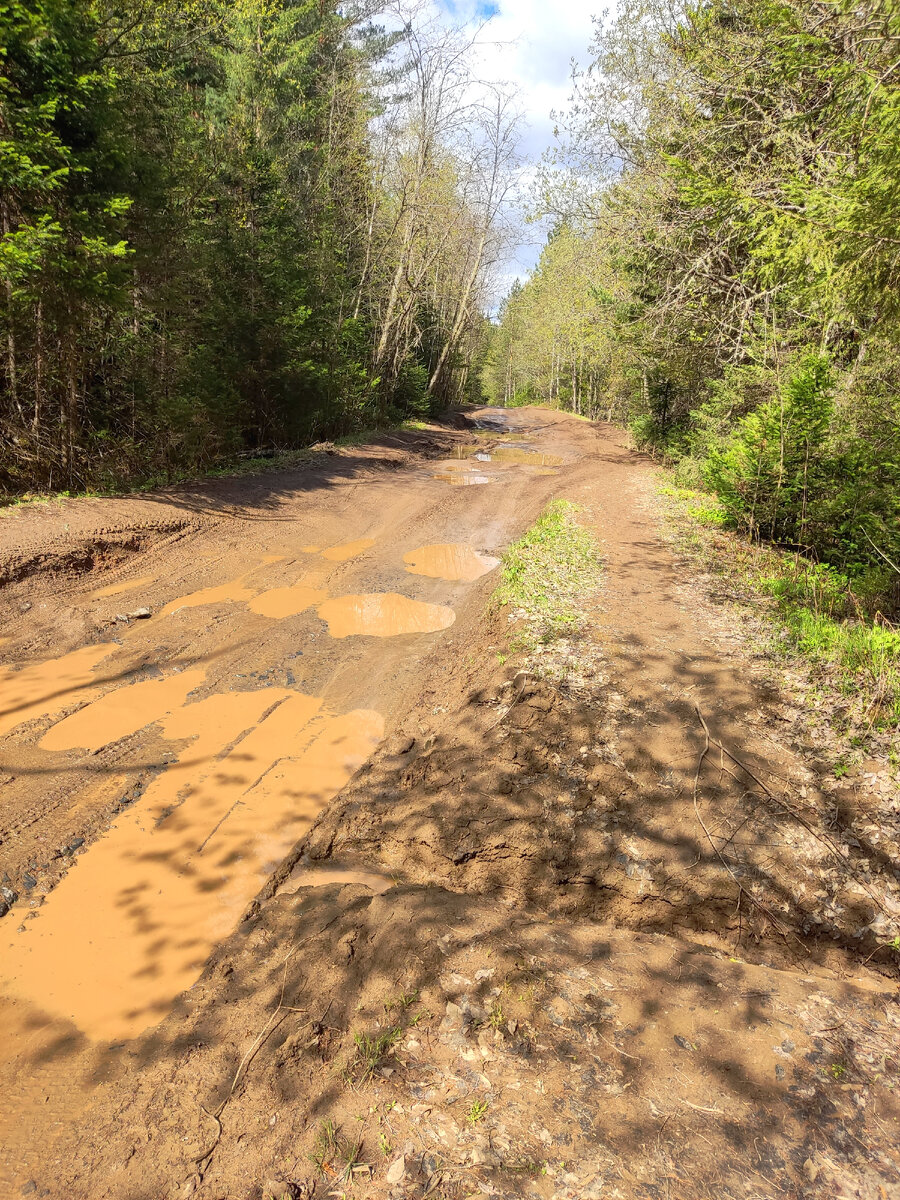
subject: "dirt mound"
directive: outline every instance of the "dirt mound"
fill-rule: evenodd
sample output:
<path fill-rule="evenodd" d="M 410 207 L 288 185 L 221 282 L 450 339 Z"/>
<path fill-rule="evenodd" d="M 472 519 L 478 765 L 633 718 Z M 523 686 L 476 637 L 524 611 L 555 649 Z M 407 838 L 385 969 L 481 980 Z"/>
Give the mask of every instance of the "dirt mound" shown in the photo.
<path fill-rule="evenodd" d="M 56 580 L 81 580 L 87 573 L 102 572 L 107 579 L 114 578 L 117 570 L 129 567 L 137 557 L 152 548 L 157 549 L 171 545 L 179 536 L 199 528 L 199 522 L 188 518 L 173 518 L 131 527 L 101 529 L 87 536 L 73 539 L 65 535 L 37 548 L 5 553 L 0 559 L 0 589 L 29 580 L 38 575 Z"/>
<path fill-rule="evenodd" d="M 278 896 L 240 929 L 156 1037 L 131 1052 L 125 1081 L 91 1117 L 92 1135 L 51 1190 L 42 1194 L 135 1200 L 200 1194 L 240 1200 L 269 1196 L 461 1197 L 658 1197 L 887 1196 L 900 1186 L 897 1151 L 888 1131 L 899 1114 L 891 1086 L 900 1013 L 888 994 L 858 986 L 782 974 L 721 957 L 670 939 L 509 911 L 485 899 L 429 888 L 397 887 L 378 897 L 362 887 L 332 885 Z"/>

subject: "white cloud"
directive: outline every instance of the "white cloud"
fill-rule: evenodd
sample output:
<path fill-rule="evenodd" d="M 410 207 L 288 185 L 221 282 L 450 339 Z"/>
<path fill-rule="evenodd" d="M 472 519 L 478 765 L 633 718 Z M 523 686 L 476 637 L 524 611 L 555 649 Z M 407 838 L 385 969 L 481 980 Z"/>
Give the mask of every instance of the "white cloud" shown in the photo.
<path fill-rule="evenodd" d="M 554 113 L 565 111 L 571 94 L 571 69 L 573 60 L 583 67 L 588 64 L 594 29 L 593 16 L 603 13 L 603 0 L 470 0 L 435 0 L 448 23 L 477 22 L 492 14 L 480 37 L 478 72 L 488 81 L 508 83 L 516 89 L 525 122 L 520 149 L 526 161 L 526 175 L 532 175 L 544 152 L 554 144 Z M 500 294 L 505 294 L 515 278 L 521 278 L 538 261 L 543 232 L 523 223 L 520 244 L 497 275 Z"/>

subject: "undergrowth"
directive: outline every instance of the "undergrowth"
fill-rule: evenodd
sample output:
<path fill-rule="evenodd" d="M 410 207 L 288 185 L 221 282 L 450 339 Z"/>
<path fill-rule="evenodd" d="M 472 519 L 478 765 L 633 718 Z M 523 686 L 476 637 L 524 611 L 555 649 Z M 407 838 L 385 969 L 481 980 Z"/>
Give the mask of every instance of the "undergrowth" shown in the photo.
<path fill-rule="evenodd" d="M 707 570 L 725 577 L 737 591 L 736 598 L 751 603 L 768 598 L 764 611 L 776 626 L 771 649 L 777 656 L 799 655 L 806 662 L 818 687 L 842 699 L 837 706 L 847 731 L 864 738 L 872 732 L 893 733 L 900 731 L 900 632 L 878 612 L 864 586 L 831 566 L 721 530 L 724 513 L 716 497 L 684 488 L 666 487 L 661 490 L 671 500 L 670 509 L 682 547 L 701 560 Z"/>
<path fill-rule="evenodd" d="M 0 495 L 0 513 L 33 504 L 45 504 L 72 498 L 95 498 L 132 494 L 204 479 L 223 478 L 240 478 L 296 468 L 314 459 L 323 447 L 350 447 L 367 444 L 373 437 L 391 430 L 423 431 L 431 428 L 427 422 L 420 420 L 406 420 L 367 427 L 325 443 L 317 443 L 312 446 L 264 454 L 238 455 L 227 457 L 211 465 L 145 475 L 135 479 L 126 486 L 118 479 L 111 479 L 107 485 L 47 492 L 27 492 L 15 495 Z"/>
<path fill-rule="evenodd" d="M 578 506 L 564 500 L 555 500 L 519 540 L 510 545 L 503 557 L 500 583 L 493 594 L 496 606 L 512 608 L 513 617 L 520 622 L 512 643 L 514 649 L 532 652 L 541 645 L 575 633 L 581 623 L 584 597 L 596 593 L 600 582 L 601 559 L 593 536 L 577 521 Z"/>

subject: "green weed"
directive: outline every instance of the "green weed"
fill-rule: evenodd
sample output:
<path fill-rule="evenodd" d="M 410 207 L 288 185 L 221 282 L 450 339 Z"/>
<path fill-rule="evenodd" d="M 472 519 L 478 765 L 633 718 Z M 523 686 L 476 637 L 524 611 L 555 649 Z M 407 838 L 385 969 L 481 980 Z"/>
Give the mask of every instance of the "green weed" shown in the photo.
<path fill-rule="evenodd" d="M 474 1125 L 481 1121 L 488 1111 L 489 1105 L 488 1101 L 481 1101 L 475 1100 L 471 1105 L 466 1117 L 467 1122 Z"/>
<path fill-rule="evenodd" d="M 363 1144 L 361 1139 L 347 1139 L 329 1118 L 322 1122 L 317 1134 L 311 1158 L 322 1175 L 346 1183 L 352 1182 L 354 1175 L 367 1168 L 361 1162 Z"/>
<path fill-rule="evenodd" d="M 594 538 L 577 520 L 578 506 L 563 500 L 553 501 L 534 525 L 517 541 L 510 546 L 503 558 L 500 583 L 494 594 L 494 603 L 500 607 L 512 607 L 524 621 L 515 640 L 517 648 L 532 652 L 537 646 L 576 632 L 581 623 L 584 597 L 599 589 L 601 561 Z"/>
<path fill-rule="evenodd" d="M 369 1080 L 384 1059 L 401 1038 L 404 1031 L 403 1026 L 399 1025 L 389 1028 L 374 1036 L 358 1032 L 353 1035 L 356 1048 L 354 1063 L 357 1082 L 361 1084 Z"/>

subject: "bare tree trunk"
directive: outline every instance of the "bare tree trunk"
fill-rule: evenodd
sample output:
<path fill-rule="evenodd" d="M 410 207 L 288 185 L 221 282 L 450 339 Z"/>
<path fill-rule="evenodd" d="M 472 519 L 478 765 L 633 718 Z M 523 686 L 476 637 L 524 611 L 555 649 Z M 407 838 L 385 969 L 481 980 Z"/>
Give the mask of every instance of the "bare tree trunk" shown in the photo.
<path fill-rule="evenodd" d="M 6 373 L 10 399 L 13 406 L 21 415 L 18 392 L 18 378 L 16 358 L 16 343 L 13 325 L 13 289 L 10 280 L 6 279 L 4 287 L 8 322 L 7 329 L 7 366 Z M 0 233 L 5 238 L 10 231 L 10 223 L 7 203 L 0 200 Z"/>
<path fill-rule="evenodd" d="M 43 311 L 42 300 L 38 300 L 35 315 L 35 364 L 34 387 L 34 402 L 32 418 L 32 428 L 34 435 L 38 434 L 42 413 L 44 360 L 43 349 Z"/>

